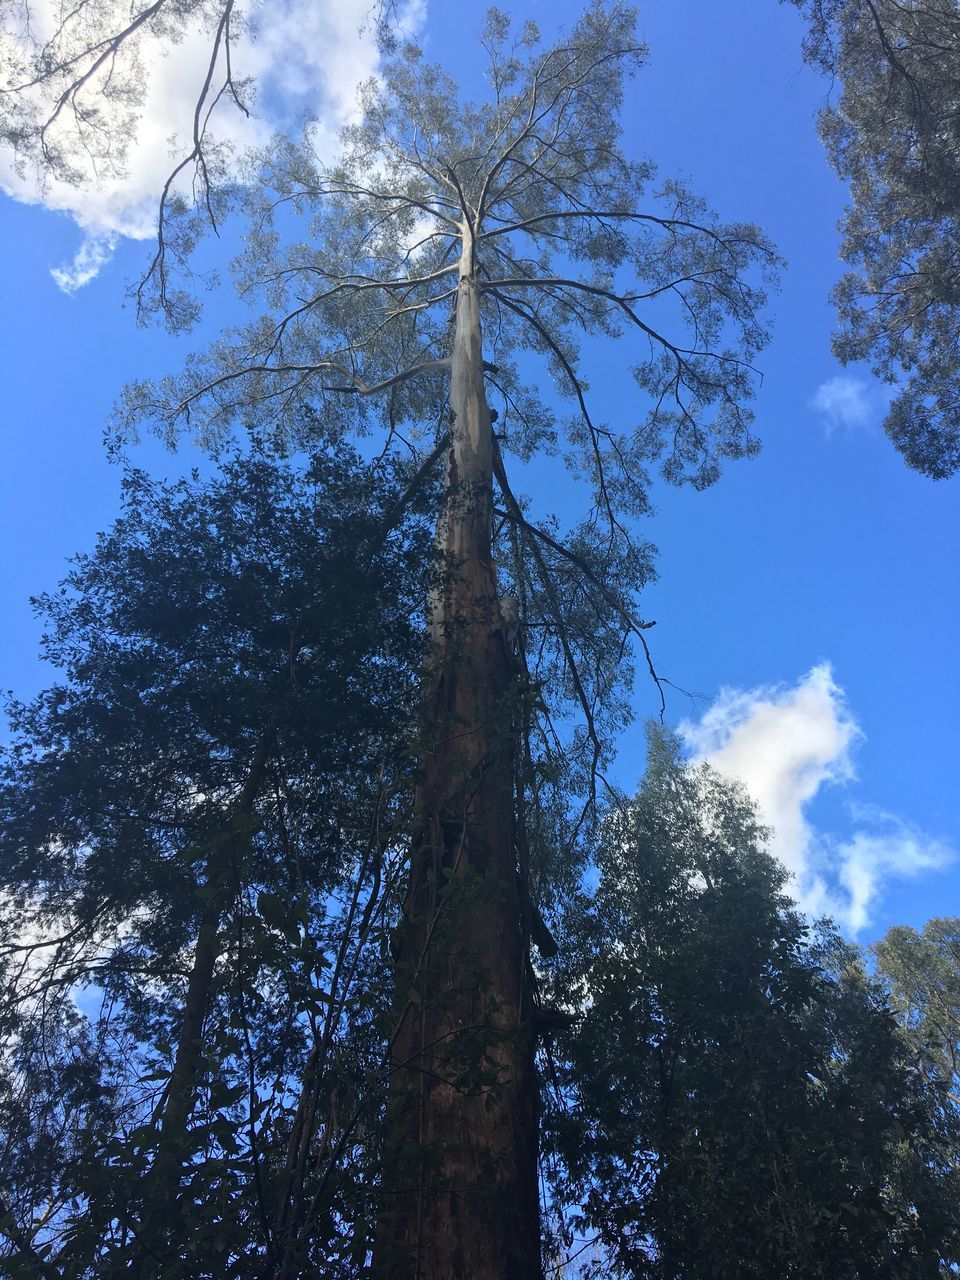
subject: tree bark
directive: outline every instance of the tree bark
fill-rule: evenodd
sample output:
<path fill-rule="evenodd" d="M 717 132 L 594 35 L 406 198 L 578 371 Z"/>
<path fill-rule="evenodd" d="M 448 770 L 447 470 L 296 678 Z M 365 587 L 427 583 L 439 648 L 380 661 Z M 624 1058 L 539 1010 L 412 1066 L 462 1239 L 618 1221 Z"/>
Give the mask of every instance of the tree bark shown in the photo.
<path fill-rule="evenodd" d="M 513 756 L 510 697 L 515 674 L 499 608 L 491 535 L 493 457 L 490 414 L 485 395 L 479 287 L 473 271 L 472 235 L 465 219 L 451 368 L 451 435 L 444 502 L 437 528 L 438 575 L 431 591 L 420 782 L 408 888 L 396 948 L 395 1034 L 392 1043 L 381 1217 L 375 1243 L 373 1272 L 377 1280 L 529 1280 L 541 1276 L 535 1083 L 527 957 L 523 937 L 514 839 Z"/>

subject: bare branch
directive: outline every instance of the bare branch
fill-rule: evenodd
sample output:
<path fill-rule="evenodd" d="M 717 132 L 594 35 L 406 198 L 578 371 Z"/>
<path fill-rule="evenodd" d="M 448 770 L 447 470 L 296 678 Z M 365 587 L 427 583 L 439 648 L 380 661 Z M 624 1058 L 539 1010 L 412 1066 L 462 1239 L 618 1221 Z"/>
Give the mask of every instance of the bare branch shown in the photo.
<path fill-rule="evenodd" d="M 557 554 L 573 563 L 588 581 L 598 590 L 605 601 L 617 614 L 628 630 L 638 638 L 642 646 L 650 675 L 657 688 L 661 703 L 659 717 L 662 722 L 665 712 L 666 704 L 662 678 L 656 671 L 644 632 L 655 626 L 655 622 L 643 622 L 637 619 L 626 609 L 597 577 L 583 559 L 552 537 L 543 529 L 527 520 L 509 485 L 499 445 L 495 443 L 494 462 L 495 474 L 507 507 L 506 514 L 511 521 L 527 533 L 545 543 Z"/>

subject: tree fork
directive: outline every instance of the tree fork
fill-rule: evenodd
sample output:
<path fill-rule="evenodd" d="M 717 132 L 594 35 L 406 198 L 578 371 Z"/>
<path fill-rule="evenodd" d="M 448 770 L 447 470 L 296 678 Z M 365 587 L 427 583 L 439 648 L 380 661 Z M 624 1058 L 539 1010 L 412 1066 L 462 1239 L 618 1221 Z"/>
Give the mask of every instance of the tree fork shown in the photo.
<path fill-rule="evenodd" d="M 491 551 L 493 449 L 490 413 L 485 396 L 478 282 L 472 272 L 472 235 L 465 221 L 450 377 L 452 425 L 444 500 L 437 528 L 438 581 L 431 594 L 429 655 L 424 680 L 423 750 L 409 881 L 396 959 L 396 1033 L 392 1043 L 382 1210 L 372 1269 L 378 1280 L 530 1280 L 541 1275 L 534 1042 L 513 833 L 513 743 L 508 692 L 516 674 L 508 654 Z"/>

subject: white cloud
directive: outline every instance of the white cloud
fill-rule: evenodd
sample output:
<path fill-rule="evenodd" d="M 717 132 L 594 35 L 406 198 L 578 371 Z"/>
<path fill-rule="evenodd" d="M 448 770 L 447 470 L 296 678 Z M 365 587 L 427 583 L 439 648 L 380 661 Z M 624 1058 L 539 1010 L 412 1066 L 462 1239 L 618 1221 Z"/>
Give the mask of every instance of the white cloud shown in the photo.
<path fill-rule="evenodd" d="M 842 374 L 827 380 L 818 387 L 811 402 L 812 406 L 826 421 L 828 426 L 852 428 L 864 426 L 872 422 L 876 416 L 870 385 L 858 377 Z"/>
<path fill-rule="evenodd" d="M 751 690 L 724 689 L 698 723 L 684 722 L 679 731 L 695 757 L 709 762 L 718 771 L 741 780 L 758 804 L 765 822 L 774 829 L 770 847 L 791 874 L 793 895 L 810 914 L 831 914 L 855 933 L 870 923 L 870 910 L 891 881 L 943 866 L 953 855 L 946 845 L 886 813 L 861 807 L 853 813 L 858 827 L 847 840 L 817 828 L 811 821 L 807 809 L 824 786 L 849 784 L 855 777 L 851 750 L 863 736 L 827 663 L 821 663 L 793 686 L 763 687 Z"/>
<path fill-rule="evenodd" d="M 66 293 L 73 293 L 96 277 L 102 267 L 109 261 L 117 242 L 117 234 L 109 232 L 105 233 L 87 232 L 70 265 L 51 269 L 51 274 L 58 286 Z"/>
<path fill-rule="evenodd" d="M 953 852 L 948 845 L 908 825 L 893 815 L 882 814 L 880 818 L 881 828 L 875 831 L 860 830 L 837 848 L 840 881 L 847 895 L 846 918 L 853 932 L 858 932 L 870 922 L 869 910 L 885 888 L 887 880 L 911 878 L 925 871 L 942 868 L 953 859 Z"/>
<path fill-rule="evenodd" d="M 149 239 L 155 234 L 157 201 L 163 183 L 176 160 L 189 151 L 194 103 L 211 54 L 209 33 L 195 25 L 178 44 L 164 47 L 155 37 L 145 37 L 138 50 L 146 92 L 137 118 L 135 143 L 130 147 L 123 174 L 97 173 L 92 163 L 86 166 L 88 181 L 78 186 L 43 175 L 18 172 L 10 155 L 0 155 L 0 189 L 17 200 L 64 212 L 83 230 L 84 237 L 73 264 L 52 272 L 61 288 L 72 291 L 93 279 L 120 238 Z M 326 152 L 333 149 L 339 129 L 357 113 L 357 86 L 376 72 L 379 58 L 369 0 L 271 0 L 268 20 L 240 40 L 232 62 L 236 78 L 253 77 L 258 87 L 254 118 L 248 120 L 225 104 L 216 110 L 212 131 L 217 141 L 239 149 L 266 143 L 275 130 L 305 115 L 316 114 L 322 125 L 313 138 Z M 397 26 L 412 34 L 425 20 L 425 0 L 412 0 L 399 8 Z M 41 38 L 50 31 L 59 0 L 40 0 L 31 8 L 36 32 Z M 49 103 L 35 102 L 37 114 L 49 110 Z M 9 46 L 13 37 L 10 25 L 2 36 Z"/>
<path fill-rule="evenodd" d="M 843 372 L 825 381 L 816 389 L 809 406 L 822 417 L 828 433 L 838 429 L 848 430 L 873 429 L 888 411 L 895 389 L 874 379 L 867 379 Z"/>

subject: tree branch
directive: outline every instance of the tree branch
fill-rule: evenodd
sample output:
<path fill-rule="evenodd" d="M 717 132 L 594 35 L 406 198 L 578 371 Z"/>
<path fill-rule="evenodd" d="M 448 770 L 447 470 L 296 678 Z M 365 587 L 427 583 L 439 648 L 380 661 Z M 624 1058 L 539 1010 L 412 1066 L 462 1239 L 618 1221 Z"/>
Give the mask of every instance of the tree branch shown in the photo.
<path fill-rule="evenodd" d="M 631 633 L 638 638 L 642 646 L 650 675 L 657 688 L 661 703 L 659 717 L 662 723 L 666 707 L 663 680 L 656 671 L 644 632 L 655 626 L 656 621 L 644 622 L 635 619 L 597 577 L 582 559 L 539 527 L 528 521 L 509 485 L 499 444 L 494 440 L 494 473 L 507 507 L 504 514 L 526 532 L 542 541 L 556 553 L 573 563 L 601 594 L 607 604 L 614 610 Z"/>

